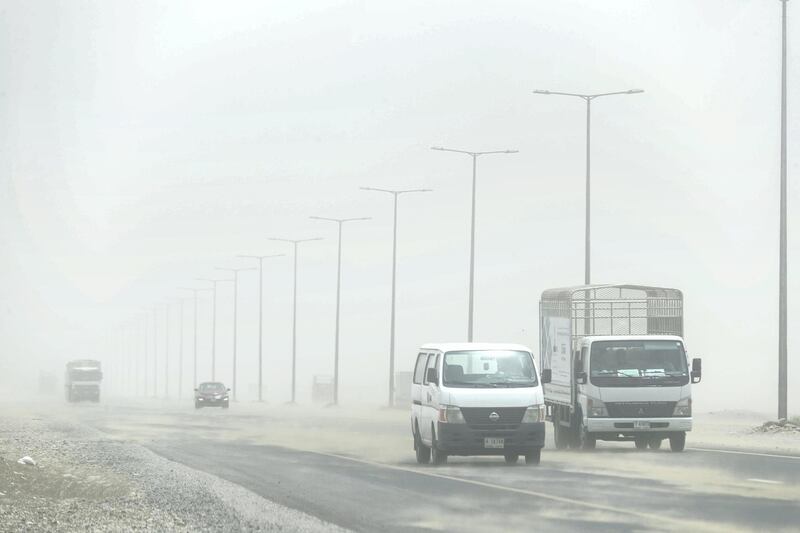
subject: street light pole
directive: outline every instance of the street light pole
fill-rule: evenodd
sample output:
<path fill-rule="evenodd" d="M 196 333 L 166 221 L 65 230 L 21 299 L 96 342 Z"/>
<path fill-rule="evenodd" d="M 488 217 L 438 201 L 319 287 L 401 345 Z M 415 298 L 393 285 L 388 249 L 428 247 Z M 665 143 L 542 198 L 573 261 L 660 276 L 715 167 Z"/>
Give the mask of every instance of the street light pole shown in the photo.
<path fill-rule="evenodd" d="M 311 219 L 326 221 L 337 223 L 338 229 L 338 248 L 337 271 L 336 301 L 335 322 L 335 338 L 334 361 L 334 376 L 333 405 L 338 405 L 339 371 L 339 349 L 340 327 L 340 307 L 341 285 L 341 268 L 342 246 L 342 228 L 344 223 L 348 222 L 370 220 L 370 217 L 363 217 L 342 219 L 312 216 Z"/>
<path fill-rule="evenodd" d="M 472 159 L 472 171 L 471 228 L 470 261 L 469 274 L 469 292 L 468 315 L 468 342 L 473 342 L 474 292 L 474 274 L 475 252 L 476 209 L 476 180 L 477 158 L 482 155 L 501 154 L 509 154 L 518 153 L 518 150 L 506 150 L 475 152 L 446 148 L 437 146 L 430 149 L 434 150 L 459 153 L 469 155 Z"/>
<path fill-rule="evenodd" d="M 169 326 L 170 304 L 165 302 L 165 373 L 164 394 L 165 398 L 167 398 L 169 394 Z"/>
<path fill-rule="evenodd" d="M 591 103 L 594 99 L 607 96 L 644 93 L 642 89 L 632 89 L 630 90 L 606 93 L 590 94 L 580 94 L 539 90 L 534 90 L 533 93 L 543 95 L 556 95 L 576 97 L 583 99 L 586 103 L 586 154 L 585 159 L 586 163 L 585 226 L 585 272 L 584 281 L 585 285 L 589 285 L 591 278 L 591 271 L 590 234 L 591 230 L 590 223 L 591 198 L 590 193 L 590 183 L 591 163 L 590 159 L 591 135 Z"/>
<path fill-rule="evenodd" d="M 239 272 L 257 270 L 254 268 L 217 268 L 217 270 L 232 272 L 234 276 L 233 280 L 234 286 L 234 296 L 233 301 L 234 305 L 233 312 L 233 355 L 232 359 L 233 375 L 232 384 L 233 400 L 237 402 L 237 341 L 238 319 L 238 279 Z"/>
<path fill-rule="evenodd" d="M 782 53 L 781 76 L 781 142 L 780 187 L 780 224 L 779 247 L 779 338 L 778 419 L 784 419 L 788 418 L 787 341 L 787 197 L 787 4 L 787 0 L 780 0 L 782 5 Z"/>
<path fill-rule="evenodd" d="M 158 342 L 158 334 L 157 323 L 158 319 L 157 306 L 153 306 L 153 350 L 154 354 L 153 359 L 153 398 L 157 397 L 157 360 L 158 352 L 157 348 Z"/>
<path fill-rule="evenodd" d="M 394 407 L 395 385 L 394 373 L 395 363 L 395 335 L 396 313 L 396 280 L 397 258 L 397 230 L 398 208 L 398 198 L 401 194 L 414 193 L 431 192 L 431 189 L 411 189 L 399 190 L 385 189 L 370 187 L 361 187 L 361 190 L 387 193 L 393 195 L 393 230 L 392 263 L 391 300 L 390 325 L 389 369 L 389 386 L 388 407 Z"/>
<path fill-rule="evenodd" d="M 292 376 L 291 399 L 290 404 L 296 403 L 296 335 L 297 313 L 297 276 L 298 254 L 298 246 L 300 243 L 319 240 L 323 238 L 312 238 L 296 240 L 277 238 L 270 238 L 269 240 L 289 243 L 293 245 L 294 263 L 293 286 L 293 308 L 292 331 Z"/>
<path fill-rule="evenodd" d="M 184 304 L 186 300 L 185 298 L 179 298 L 179 358 L 178 381 L 178 399 L 182 399 L 183 384 L 184 362 Z"/>
<path fill-rule="evenodd" d="M 217 284 L 220 282 L 234 281 L 231 279 L 213 279 L 199 278 L 195 281 L 204 281 L 212 283 L 212 350 L 211 373 L 211 380 L 215 382 L 216 356 L 216 316 Z"/>
<path fill-rule="evenodd" d="M 286 254 L 274 254 L 270 255 L 240 255 L 237 257 L 245 258 L 249 258 L 258 260 L 259 280 L 259 311 L 258 334 L 258 401 L 263 403 L 263 358 L 262 354 L 263 340 L 263 260 L 269 258 L 283 256 Z"/>
<path fill-rule="evenodd" d="M 192 291 L 193 295 L 193 389 L 197 388 L 198 383 L 197 378 L 197 353 L 198 317 L 198 293 L 202 291 L 210 291 L 210 288 L 189 288 L 183 287 L 182 290 Z"/>

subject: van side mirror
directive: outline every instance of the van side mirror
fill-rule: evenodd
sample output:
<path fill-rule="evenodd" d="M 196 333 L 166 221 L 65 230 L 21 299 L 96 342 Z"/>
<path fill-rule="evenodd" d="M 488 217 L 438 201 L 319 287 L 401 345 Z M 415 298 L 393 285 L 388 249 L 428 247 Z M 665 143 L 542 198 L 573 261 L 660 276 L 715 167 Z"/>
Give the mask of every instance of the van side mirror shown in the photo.
<path fill-rule="evenodd" d="M 198 388 L 194 388 L 194 391 L 197 392 L 198 390 Z"/>
<path fill-rule="evenodd" d="M 552 378 L 552 370 L 550 369 L 543 369 L 541 372 L 541 380 L 542 384 L 546 384 L 551 382 Z"/>
<path fill-rule="evenodd" d="M 586 372 L 582 371 L 577 371 L 579 372 L 575 372 L 575 379 L 576 383 L 581 384 L 586 384 L 587 382 L 587 376 Z"/>
<path fill-rule="evenodd" d="M 426 381 L 429 383 L 437 384 L 438 386 L 438 373 L 436 369 L 434 368 L 430 368 L 426 370 Z"/>
<path fill-rule="evenodd" d="M 691 381 L 694 385 L 695 384 L 700 382 L 702 378 L 702 360 L 699 358 L 695 358 L 692 360 Z"/>

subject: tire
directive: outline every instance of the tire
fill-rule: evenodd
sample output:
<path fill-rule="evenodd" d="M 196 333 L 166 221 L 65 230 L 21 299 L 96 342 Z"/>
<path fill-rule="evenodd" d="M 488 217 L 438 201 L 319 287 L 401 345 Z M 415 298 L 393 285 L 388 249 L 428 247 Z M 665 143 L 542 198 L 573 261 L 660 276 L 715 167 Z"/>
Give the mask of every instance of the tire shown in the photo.
<path fill-rule="evenodd" d="M 197 402 L 195 402 L 195 409 L 199 409 L 203 406 Z"/>
<path fill-rule="evenodd" d="M 536 466 L 540 464 L 541 456 L 541 447 L 531 453 L 525 454 L 525 461 L 527 465 Z"/>
<path fill-rule="evenodd" d="M 223 409 L 228 409 L 229 407 L 229 403 L 227 402 L 225 403 L 223 403 L 222 406 Z"/>
<path fill-rule="evenodd" d="M 506 464 L 510 465 L 514 465 L 518 462 L 519 456 L 516 454 L 506 454 L 504 457 Z"/>
<path fill-rule="evenodd" d="M 448 455 L 437 447 L 434 427 L 431 428 L 432 434 L 431 458 L 431 462 L 435 465 L 442 465 L 447 463 Z"/>
<path fill-rule="evenodd" d="M 637 438 L 636 437 L 635 442 L 636 449 L 640 450 L 644 450 L 647 449 L 648 443 L 648 439 L 644 438 Z"/>
<path fill-rule="evenodd" d="M 685 447 L 686 439 L 686 432 L 680 432 L 669 438 L 671 451 L 676 452 L 680 452 L 684 451 Z"/>
<path fill-rule="evenodd" d="M 596 448 L 596 436 L 589 434 L 583 423 L 583 419 L 581 413 L 578 413 L 579 417 L 579 420 L 576 438 L 578 448 L 584 450 L 592 450 Z"/>
<path fill-rule="evenodd" d="M 414 446 L 417 463 L 422 464 L 429 464 L 431 457 L 431 449 L 423 444 L 419 435 L 418 426 L 414 432 Z"/>
<path fill-rule="evenodd" d="M 562 450 L 568 448 L 568 442 L 569 432 L 565 427 L 560 425 L 559 421 L 554 419 L 553 423 L 554 429 L 554 440 L 556 449 Z"/>
<path fill-rule="evenodd" d="M 661 448 L 662 443 L 662 439 L 660 438 L 652 438 L 648 443 L 650 449 L 657 450 Z"/>

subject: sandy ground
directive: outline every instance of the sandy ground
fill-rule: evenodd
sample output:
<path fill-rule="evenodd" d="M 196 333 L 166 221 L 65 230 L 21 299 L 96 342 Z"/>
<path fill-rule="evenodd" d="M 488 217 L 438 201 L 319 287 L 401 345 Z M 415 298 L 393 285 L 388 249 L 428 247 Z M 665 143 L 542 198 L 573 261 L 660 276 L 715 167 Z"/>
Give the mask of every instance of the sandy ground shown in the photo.
<path fill-rule="evenodd" d="M 73 420 L 34 408 L 3 405 L 0 416 L 0 531 L 296 531 L 330 531 L 338 528 L 297 511 L 269 502 L 238 486 L 165 460 L 136 444 L 110 437 Z M 37 465 L 21 465 L 16 460 L 25 455 L 33 457 Z"/>

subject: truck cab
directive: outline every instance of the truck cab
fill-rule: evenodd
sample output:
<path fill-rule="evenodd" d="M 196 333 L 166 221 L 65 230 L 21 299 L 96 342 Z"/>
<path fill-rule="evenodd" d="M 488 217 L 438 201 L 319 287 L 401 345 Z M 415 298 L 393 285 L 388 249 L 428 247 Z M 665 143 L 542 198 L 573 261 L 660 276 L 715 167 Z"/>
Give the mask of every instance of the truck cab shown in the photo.
<path fill-rule="evenodd" d="M 598 440 L 633 440 L 638 448 L 660 448 L 662 441 L 668 438 L 672 451 L 683 451 L 687 434 L 692 428 L 691 382 L 700 380 L 699 359 L 690 368 L 682 337 L 667 335 L 649 335 L 645 336 L 588 336 L 579 341 L 575 361 L 575 368 L 578 445 L 584 448 L 593 448 Z"/>

